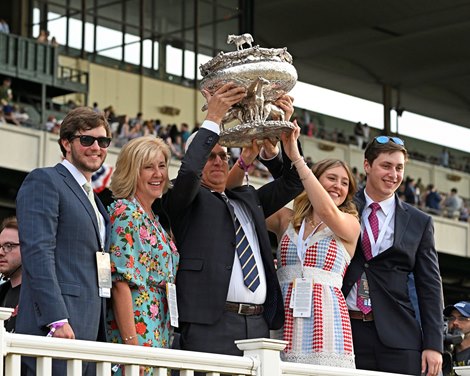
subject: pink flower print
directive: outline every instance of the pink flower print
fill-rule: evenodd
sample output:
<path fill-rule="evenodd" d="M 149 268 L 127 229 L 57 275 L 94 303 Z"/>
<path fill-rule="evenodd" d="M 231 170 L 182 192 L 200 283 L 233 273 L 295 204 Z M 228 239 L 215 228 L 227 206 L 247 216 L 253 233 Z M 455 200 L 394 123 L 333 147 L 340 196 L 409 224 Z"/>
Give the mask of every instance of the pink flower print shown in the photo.
<path fill-rule="evenodd" d="M 149 239 L 149 233 L 146 227 L 144 226 L 142 226 L 141 228 L 140 226 L 139 233 L 141 241 L 144 241 Z"/>
<path fill-rule="evenodd" d="M 122 204 L 122 201 L 118 201 L 118 202 L 115 207 L 115 213 L 114 211 L 115 216 L 119 216 L 121 214 L 126 210 L 127 206 Z"/>
<path fill-rule="evenodd" d="M 119 236 L 124 230 L 122 226 L 118 226 L 116 230 L 116 232 Z"/>
<path fill-rule="evenodd" d="M 158 313 L 158 309 L 157 305 L 153 304 L 151 306 L 150 304 L 150 308 L 151 316 L 150 314 L 151 319 L 155 319 Z"/>
<path fill-rule="evenodd" d="M 157 242 L 157 239 L 155 235 L 151 235 L 150 238 L 150 243 L 153 247 Z"/>

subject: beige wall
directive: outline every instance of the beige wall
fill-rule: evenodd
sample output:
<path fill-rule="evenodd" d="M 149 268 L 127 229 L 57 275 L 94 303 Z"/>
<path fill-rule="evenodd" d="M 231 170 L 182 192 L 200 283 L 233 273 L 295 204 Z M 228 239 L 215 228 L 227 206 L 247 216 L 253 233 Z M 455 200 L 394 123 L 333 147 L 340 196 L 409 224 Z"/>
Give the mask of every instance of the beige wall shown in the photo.
<path fill-rule="evenodd" d="M 145 119 L 160 119 L 163 124 L 188 122 L 191 128 L 196 122 L 202 122 L 204 115 L 200 110 L 205 101 L 202 95 L 193 89 L 117 69 L 107 67 L 79 59 L 64 56 L 60 56 L 60 65 L 82 70 L 89 73 L 89 89 L 88 106 L 97 101 L 101 109 L 110 105 L 114 107 L 117 115 L 128 115 L 133 118 L 137 112 L 142 112 Z M 180 109 L 179 115 L 175 116 L 167 115 L 160 112 L 161 106 L 168 106 Z M 82 101 L 81 96 L 67 96 L 77 101 Z"/>

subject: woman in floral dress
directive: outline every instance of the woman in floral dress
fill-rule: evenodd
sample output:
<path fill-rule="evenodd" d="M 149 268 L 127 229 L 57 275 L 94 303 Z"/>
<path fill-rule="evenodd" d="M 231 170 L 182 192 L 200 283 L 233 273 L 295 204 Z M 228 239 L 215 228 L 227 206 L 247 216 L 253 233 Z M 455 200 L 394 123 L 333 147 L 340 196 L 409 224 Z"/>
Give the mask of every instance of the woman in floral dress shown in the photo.
<path fill-rule="evenodd" d="M 162 195 L 169 185 L 168 168 L 170 153 L 168 146 L 160 139 L 149 136 L 132 140 L 123 147 L 116 162 L 116 169 L 113 175 L 110 187 L 116 200 L 109 208 L 111 220 L 111 245 L 110 249 L 113 286 L 111 294 L 112 308 L 108 314 L 108 338 L 110 342 L 153 347 L 170 348 L 171 329 L 169 310 L 166 293 L 167 284 L 174 283 L 179 260 L 179 255 L 170 237 L 159 223 L 159 219 L 152 211 L 152 203 Z"/>
<path fill-rule="evenodd" d="M 289 342 L 282 355 L 284 360 L 295 362 L 351 368 L 355 367 L 350 321 L 345 300 L 341 290 L 343 276 L 354 252 L 360 232 L 360 227 L 356 208 L 352 201 L 355 190 L 355 181 L 348 167 L 340 160 L 331 159 L 320 161 L 309 169 L 300 154 L 296 142 L 300 130 L 298 126 L 289 136 L 283 135 L 283 142 L 287 154 L 293 162 L 304 185 L 305 191 L 295 199 L 293 209 L 284 208 L 267 219 L 268 230 L 277 234 L 279 242 L 277 257 L 278 263 L 278 276 L 283 296 L 286 316 L 284 327 L 276 336 Z M 295 297 L 302 292 L 303 303 L 307 301 L 305 297 L 312 300 L 310 304 L 297 304 Z"/>

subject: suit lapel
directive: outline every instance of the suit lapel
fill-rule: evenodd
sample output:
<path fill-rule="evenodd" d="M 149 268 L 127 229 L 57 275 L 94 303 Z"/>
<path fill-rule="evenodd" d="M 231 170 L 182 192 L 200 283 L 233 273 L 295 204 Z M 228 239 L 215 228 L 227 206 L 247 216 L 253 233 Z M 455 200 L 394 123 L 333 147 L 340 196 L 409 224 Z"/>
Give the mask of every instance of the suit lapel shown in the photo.
<path fill-rule="evenodd" d="M 395 215 L 395 222 L 394 237 L 393 248 L 400 248 L 399 246 L 402 242 L 403 237 L 406 231 L 410 219 L 410 215 L 407 209 L 400 200 L 396 196 L 395 200 L 396 204 Z"/>
<path fill-rule="evenodd" d="M 98 223 L 95 212 L 88 198 L 83 190 L 69 171 L 61 164 L 57 164 L 56 168 L 58 172 L 63 178 L 64 182 L 75 195 L 82 204 L 92 220 L 95 231 L 98 236 L 98 239 L 100 239 L 100 235 Z"/>

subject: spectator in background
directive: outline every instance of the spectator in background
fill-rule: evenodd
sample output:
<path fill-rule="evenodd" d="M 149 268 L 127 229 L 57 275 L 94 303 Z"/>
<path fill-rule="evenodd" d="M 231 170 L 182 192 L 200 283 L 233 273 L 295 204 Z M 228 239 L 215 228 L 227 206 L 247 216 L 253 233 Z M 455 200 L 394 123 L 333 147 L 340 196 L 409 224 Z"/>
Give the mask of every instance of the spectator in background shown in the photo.
<path fill-rule="evenodd" d="M 307 156 L 305 160 L 306 164 L 307 164 L 308 168 L 312 168 L 314 163 L 311 157 L 309 156 Z"/>
<path fill-rule="evenodd" d="M 37 41 L 38 43 L 47 44 L 49 43 L 49 31 L 43 30 L 44 29 L 40 30 L 40 33 L 37 39 Z"/>
<path fill-rule="evenodd" d="M 449 332 L 455 334 L 463 334 L 463 341 L 459 344 L 455 345 L 455 349 L 453 355 L 453 362 L 452 366 L 470 366 L 470 302 L 466 301 L 462 301 L 452 305 L 450 305 L 445 308 L 443 312 L 448 322 Z"/>
<path fill-rule="evenodd" d="M 0 33 L 10 34 L 10 29 L 8 23 L 4 20 L 6 19 L 0 19 Z"/>
<path fill-rule="evenodd" d="M 468 222 L 470 221 L 469 216 L 469 205 L 468 200 L 463 199 L 463 203 L 461 209 L 460 208 L 460 213 L 459 220 L 461 221 Z"/>
<path fill-rule="evenodd" d="M 0 272 L 6 281 L 0 287 L 0 306 L 14 309 L 11 317 L 4 322 L 5 329 L 9 332 L 15 332 L 16 317 L 18 310 L 18 304 L 21 286 L 22 273 L 21 266 L 21 256 L 17 221 L 15 216 L 4 219 L 0 227 Z"/>
<path fill-rule="evenodd" d="M 364 142 L 364 133 L 363 126 L 362 122 L 357 122 L 355 125 L 354 130 L 354 134 L 357 142 L 357 146 L 361 149 Z"/>
<path fill-rule="evenodd" d="M 93 105 L 93 111 L 94 111 L 98 113 L 102 111 L 100 110 L 97 102 L 94 102 Z"/>
<path fill-rule="evenodd" d="M 7 77 L 6 76 L 3 80 L 2 86 L 0 86 L 0 104 L 4 107 L 4 111 L 6 106 L 10 106 L 11 108 L 12 104 L 13 96 L 11 86 L 11 79 Z"/>
<path fill-rule="evenodd" d="M 129 126 L 130 124 L 131 129 L 137 125 L 138 123 L 141 127 L 143 123 L 143 116 L 142 112 L 138 112 L 135 118 L 131 118 L 129 121 Z"/>
<path fill-rule="evenodd" d="M 447 197 L 444 201 L 443 208 L 445 212 L 444 215 L 449 218 L 453 218 L 459 215 L 463 202 L 461 197 L 458 195 L 458 191 L 457 188 L 452 188 L 449 195 Z"/>
<path fill-rule="evenodd" d="M 57 41 L 55 36 L 53 36 L 50 41 L 50 45 L 54 47 L 58 47 L 59 45 L 59 43 Z"/>
<path fill-rule="evenodd" d="M 13 106 L 8 105 L 3 107 L 4 118 L 7 123 L 19 126 L 20 124 L 15 115 L 14 108 Z"/>
<path fill-rule="evenodd" d="M 57 121 L 56 117 L 55 116 L 51 114 L 52 115 L 49 115 L 45 124 L 45 127 L 46 131 L 51 132 L 52 132 L 55 127 L 56 127 Z"/>
<path fill-rule="evenodd" d="M 409 204 L 415 206 L 416 206 L 417 202 L 416 196 L 415 183 L 414 178 L 407 176 L 405 181 L 404 194 L 404 201 Z"/>
<path fill-rule="evenodd" d="M 441 166 L 445 167 L 449 167 L 449 153 L 447 148 L 445 147 L 443 147 L 443 148 L 440 155 L 439 161 Z"/>
<path fill-rule="evenodd" d="M 188 139 L 191 134 L 189 131 L 189 125 L 186 123 L 182 123 L 181 126 L 181 132 L 180 130 L 182 146 L 183 151 L 185 149 L 185 145 Z"/>
<path fill-rule="evenodd" d="M 427 188 L 427 191 L 425 195 L 425 208 L 429 213 L 440 215 L 441 213 L 441 204 L 442 198 L 441 196 L 433 184 L 429 184 Z"/>

